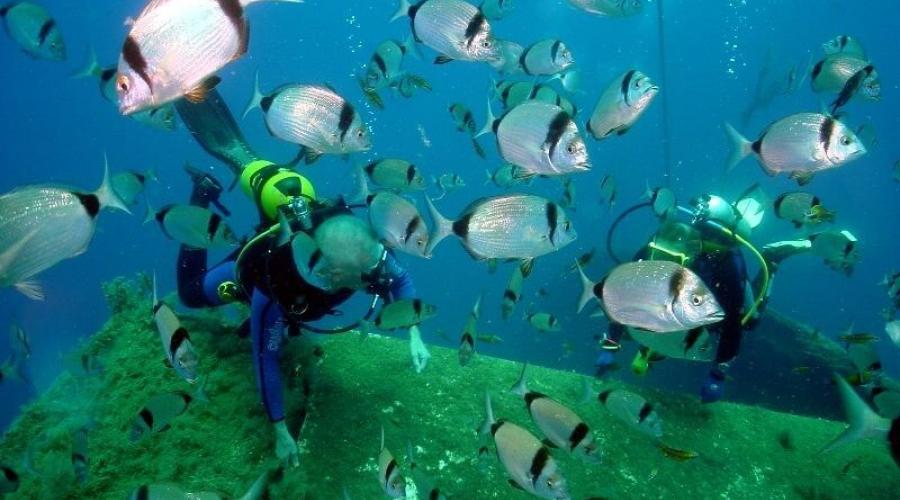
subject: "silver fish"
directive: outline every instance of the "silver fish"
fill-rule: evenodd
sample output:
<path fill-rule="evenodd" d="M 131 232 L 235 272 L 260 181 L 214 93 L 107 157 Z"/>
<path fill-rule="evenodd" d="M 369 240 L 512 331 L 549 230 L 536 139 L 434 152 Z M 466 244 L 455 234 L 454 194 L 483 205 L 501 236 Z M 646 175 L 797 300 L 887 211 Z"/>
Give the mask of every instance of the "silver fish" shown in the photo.
<path fill-rule="evenodd" d="M 461 336 L 458 348 L 458 359 L 460 366 L 467 366 L 476 354 L 476 340 L 479 336 L 477 330 L 477 323 L 480 316 L 480 310 L 481 296 L 479 295 L 469 315 Z"/>
<path fill-rule="evenodd" d="M 508 75 L 523 74 L 524 70 L 521 63 L 521 58 L 525 48 L 521 45 L 515 42 L 508 40 L 502 40 L 498 39 L 494 41 L 498 47 L 499 58 L 489 63 L 495 70 L 502 74 Z"/>
<path fill-rule="evenodd" d="M 530 259 L 521 263 L 513 268 L 513 271 L 506 285 L 501 303 L 501 317 L 506 320 L 511 316 L 517 303 L 521 300 L 523 283 L 525 278 L 530 275 L 533 268 L 534 260 Z"/>
<path fill-rule="evenodd" d="M 591 117 L 587 124 L 586 128 L 596 139 L 600 140 L 615 134 L 622 135 L 626 133 L 646 110 L 659 91 L 659 87 L 648 77 L 640 71 L 632 69 L 615 80 L 606 88 L 595 107 Z"/>
<path fill-rule="evenodd" d="M 566 450 L 585 462 L 595 464 L 600 462 L 600 454 L 589 427 L 580 417 L 567 407 L 545 395 L 528 389 L 526 375 L 527 364 L 523 364 L 522 370 L 518 380 L 509 391 L 523 398 L 532 419 L 550 443 L 556 447 Z"/>
<path fill-rule="evenodd" d="M 579 313 L 592 298 L 599 298 L 607 316 L 617 323 L 658 333 L 664 333 L 687 330 L 721 321 L 725 314 L 713 294 L 700 278 L 691 270 L 669 261 L 640 261 L 621 264 L 612 270 L 600 284 L 594 283 L 587 278 L 579 266 L 583 289 L 578 306 Z"/>
<path fill-rule="evenodd" d="M 367 202 L 370 223 L 378 236 L 390 248 L 396 249 L 414 256 L 425 258 L 430 257 L 426 252 L 429 230 L 415 205 L 406 199 L 391 192 L 383 191 L 369 196 Z"/>
<path fill-rule="evenodd" d="M 558 106 L 534 100 L 523 103 L 510 110 L 499 119 L 495 119 L 488 104 L 488 121 L 478 136 L 494 130 L 501 156 L 508 162 L 519 166 L 530 174 L 552 176 L 590 170 L 591 166 L 584 141 L 572 117 Z"/>
<path fill-rule="evenodd" d="M 187 410 L 193 399 L 189 394 L 182 392 L 175 392 L 154 397 L 140 410 L 132 425 L 131 434 L 131 441 L 135 442 L 148 435 L 164 431 L 171 427 L 172 421 Z"/>
<path fill-rule="evenodd" d="M 900 349 L 900 320 L 894 320 L 885 324 L 885 331 L 888 336 L 893 343 Z"/>
<path fill-rule="evenodd" d="M 796 228 L 802 227 L 812 207 L 821 205 L 820 199 L 816 196 L 810 193 L 796 191 L 784 193 L 774 201 L 774 209 L 777 217 L 792 222 Z"/>
<path fill-rule="evenodd" d="M 627 17 L 639 14 L 642 10 L 642 4 L 641 0 L 568 0 L 570 4 L 586 12 L 600 16 L 617 17 Z"/>
<path fill-rule="evenodd" d="M 676 200 L 674 192 L 670 189 L 665 187 L 650 188 L 648 184 L 643 197 L 648 200 L 655 215 L 659 217 L 665 217 L 675 210 L 676 206 Z"/>
<path fill-rule="evenodd" d="M 17 358 L 21 360 L 26 360 L 30 358 L 32 353 L 32 350 L 29 336 L 22 328 L 16 325 L 12 325 L 10 328 L 10 345 Z"/>
<path fill-rule="evenodd" d="M 708 362 L 713 360 L 716 354 L 713 339 L 705 328 L 698 328 L 691 330 L 661 334 L 628 327 L 628 334 L 638 343 L 650 349 L 653 353 L 673 359 L 682 359 L 692 361 Z"/>
<path fill-rule="evenodd" d="M 138 17 L 134 20 L 121 52 L 116 80 L 120 112 L 127 115 L 145 109 L 160 106 L 183 97 L 196 102 L 202 101 L 207 93 L 219 80 L 212 75 L 245 53 L 249 43 L 249 26 L 243 10 L 249 5 L 267 0 L 150 0 Z M 300 3 L 301 0 L 278 0 L 283 2 Z"/>
<path fill-rule="evenodd" d="M 860 41 L 854 37 L 846 35 L 839 35 L 822 44 L 823 51 L 827 55 L 842 54 L 865 60 L 867 57 L 864 49 Z"/>
<path fill-rule="evenodd" d="M 400 6 L 391 21 L 407 16 L 411 18 L 414 38 L 440 53 L 435 60 L 435 64 L 444 64 L 454 60 L 491 62 L 499 59 L 500 54 L 491 31 L 491 26 L 484 14 L 475 6 L 461 0 L 424 0 L 413 6 L 409 0 L 400 0 Z"/>
<path fill-rule="evenodd" d="M 253 97 L 244 112 L 244 118 L 253 109 L 260 108 L 265 115 L 265 121 L 270 134 L 280 139 L 300 145 L 306 148 L 305 158 L 307 163 L 313 163 L 323 154 L 345 154 L 366 151 L 372 147 L 369 132 L 361 117 L 350 103 L 327 86 L 309 85 L 285 85 L 267 94 L 261 93 L 257 77 Z"/>
<path fill-rule="evenodd" d="M 376 317 L 374 324 L 376 327 L 384 330 L 391 330 L 401 328 L 407 328 L 437 316 L 437 307 L 423 302 L 419 299 L 402 299 L 390 303 L 384 306 Z"/>
<path fill-rule="evenodd" d="M 537 42 L 526 48 L 521 56 L 521 61 L 522 67 L 526 74 L 538 76 L 549 76 L 558 74 L 563 72 L 575 63 L 574 58 L 569 48 L 561 41 L 557 39 L 546 39 Z"/>
<path fill-rule="evenodd" d="M 457 221 L 446 220 L 436 209 L 430 199 L 426 198 L 434 225 L 426 252 L 431 254 L 438 243 L 451 234 L 457 236 L 471 256 L 479 260 L 492 258 L 501 259 L 528 259 L 554 252 L 566 246 L 577 238 L 577 234 L 564 210 L 557 204 L 539 196 L 518 194 L 478 199 L 463 210 Z"/>
<path fill-rule="evenodd" d="M 385 447 L 384 434 L 384 430 L 382 426 L 381 435 L 381 450 L 378 457 L 379 477 L 379 482 L 384 492 L 391 498 L 406 498 L 406 481 L 400 472 L 398 463 L 390 451 Z"/>
<path fill-rule="evenodd" d="M 0 197 L 0 287 L 12 286 L 30 298 L 41 301 L 43 293 L 39 285 L 31 280 L 34 276 L 64 260 L 75 257 L 85 252 L 93 238 L 98 215 L 104 208 L 115 208 L 128 212 L 127 208 L 111 188 L 107 168 L 100 188 L 92 194 L 67 188 L 43 185 L 22 187 Z"/>
<path fill-rule="evenodd" d="M 727 165 L 730 170 L 743 159 L 751 154 L 755 154 L 765 172 L 772 176 L 784 172 L 802 181 L 803 177 L 820 171 L 839 167 L 866 154 L 866 148 L 849 127 L 833 117 L 817 113 L 800 113 L 785 117 L 769 125 L 755 142 L 745 138 L 730 125 L 726 123 L 726 130 L 733 144 L 733 150 Z"/>
<path fill-rule="evenodd" d="M 414 164 L 406 160 L 389 158 L 372 161 L 371 163 L 362 168 L 372 182 L 380 187 L 402 192 L 417 191 L 423 190 L 428 186 L 425 178 Z"/>
<path fill-rule="evenodd" d="M 826 265 L 835 270 L 850 275 L 853 271 L 855 265 L 860 258 L 857 238 L 847 230 L 840 231 L 826 231 L 814 234 L 809 237 L 812 252 L 823 258 Z"/>
<path fill-rule="evenodd" d="M 485 393 L 486 420 L 482 426 L 482 434 L 490 433 L 493 437 L 499 458 L 511 480 L 522 489 L 541 498 L 560 500 L 568 500 L 572 497 L 568 493 L 567 483 L 560 473 L 558 464 L 550 454 L 550 450 L 526 429 L 505 420 L 495 421 L 489 394 Z"/>
<path fill-rule="evenodd" d="M 0 17 L 4 22 L 7 34 L 26 54 L 35 59 L 55 61 L 65 61 L 67 56 L 65 43 L 60 30 L 55 21 L 44 8 L 34 3 L 25 1 L 21 2 L 12 2 L 0 7 Z"/>
<path fill-rule="evenodd" d="M 601 201 L 605 203 L 612 209 L 615 205 L 617 193 L 617 187 L 615 178 L 608 174 L 601 180 L 600 188 Z"/>
<path fill-rule="evenodd" d="M 147 181 L 158 181 L 155 172 L 152 170 L 141 172 L 130 170 L 128 171 L 120 172 L 113 175 L 111 181 L 112 188 L 119 197 L 127 206 L 132 207 L 137 204 L 139 195 L 144 192 Z"/>
<path fill-rule="evenodd" d="M 450 105 L 448 109 L 455 124 L 458 131 L 466 133 L 472 137 L 472 142 L 473 148 L 478 156 L 482 158 L 486 157 L 484 150 L 475 138 L 476 130 L 476 126 L 474 117 L 471 111 L 464 105 L 460 103 L 455 103 Z"/>
<path fill-rule="evenodd" d="M 153 282 L 153 302 L 152 315 L 157 328 L 167 363 L 171 365 L 177 374 L 189 383 L 196 383 L 198 376 L 197 370 L 199 363 L 199 359 L 191 341 L 188 331 L 184 328 L 171 308 L 157 297 L 156 277 L 154 273 Z"/>
<path fill-rule="evenodd" d="M 490 20 L 500 20 L 513 9 L 514 1 L 512 0 L 483 0 L 479 8 L 486 18 Z"/>
<path fill-rule="evenodd" d="M 494 172 L 486 170 L 486 179 L 485 183 L 492 183 L 496 186 L 505 189 L 510 188 L 517 185 L 529 183 L 533 180 L 533 176 L 527 174 L 522 168 L 510 163 L 507 163 L 497 168 Z"/>
<path fill-rule="evenodd" d="M 617 418 L 629 426 L 645 434 L 658 439 L 662 437 L 662 422 L 655 410 L 644 398 L 634 393 L 620 389 L 602 391 L 598 396 L 599 402 Z"/>
<path fill-rule="evenodd" d="M 416 54 L 415 39 L 411 37 L 401 43 L 394 40 L 385 40 L 377 46 L 366 67 L 365 78 L 363 85 L 363 89 L 378 91 L 398 84 L 400 80 L 405 74 L 402 68 L 403 59 L 408 53 Z"/>
<path fill-rule="evenodd" d="M 577 107 L 566 97 L 551 86 L 543 83 L 521 82 L 503 80 L 494 84 L 492 90 L 494 99 L 499 100 L 503 105 L 504 109 L 511 109 L 526 101 L 532 100 L 544 102 L 558 106 L 571 116 L 575 116 L 578 111 Z"/>
<path fill-rule="evenodd" d="M 839 93 L 838 98 L 832 106 L 832 114 L 838 108 L 844 105 L 855 95 L 860 95 L 866 99 L 876 101 L 880 99 L 881 90 L 878 72 L 870 62 L 855 57 L 842 54 L 828 56 L 813 67 L 811 77 L 811 84 L 814 92 Z"/>
<path fill-rule="evenodd" d="M 233 231 L 219 214 L 198 206 L 173 204 L 156 211 L 148 204 L 147 214 L 144 222 L 147 223 L 155 220 L 168 238 L 193 248 L 219 248 L 236 246 L 239 242 Z"/>
<path fill-rule="evenodd" d="M 555 332 L 560 331 L 561 328 L 556 317 L 549 313 L 543 312 L 539 312 L 535 313 L 530 313 L 525 316 L 525 320 L 535 329 L 540 332 Z"/>

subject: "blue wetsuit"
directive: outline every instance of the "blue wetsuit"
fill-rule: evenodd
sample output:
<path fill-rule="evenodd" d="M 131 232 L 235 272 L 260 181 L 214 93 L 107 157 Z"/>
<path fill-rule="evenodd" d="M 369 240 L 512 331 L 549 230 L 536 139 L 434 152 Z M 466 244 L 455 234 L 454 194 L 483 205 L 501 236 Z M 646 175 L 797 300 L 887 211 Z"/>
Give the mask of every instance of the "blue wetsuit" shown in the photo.
<path fill-rule="evenodd" d="M 249 297 L 251 310 L 250 327 L 255 371 L 262 402 L 271 421 L 275 423 L 284 419 L 282 382 L 279 364 L 280 351 L 283 344 L 287 325 L 282 309 L 277 302 L 258 289 L 254 289 Z M 207 270 L 207 251 L 182 247 L 179 256 L 178 273 L 179 297 L 187 307 L 198 308 L 224 305 L 218 294 L 219 284 L 235 280 L 236 265 L 234 256 Z M 392 254 L 388 253 L 384 272 L 392 281 L 388 301 L 416 297 L 416 291 L 410 276 Z"/>

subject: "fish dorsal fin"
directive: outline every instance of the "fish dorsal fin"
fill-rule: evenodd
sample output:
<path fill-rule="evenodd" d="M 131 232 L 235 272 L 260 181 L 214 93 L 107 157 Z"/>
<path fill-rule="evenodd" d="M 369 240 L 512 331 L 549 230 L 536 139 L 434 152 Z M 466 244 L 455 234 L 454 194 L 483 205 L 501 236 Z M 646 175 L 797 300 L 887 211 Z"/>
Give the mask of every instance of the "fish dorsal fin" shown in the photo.
<path fill-rule="evenodd" d="M 221 78 L 217 76 L 211 76 L 184 94 L 185 99 L 194 104 L 202 103 L 206 98 L 209 92 L 215 88 L 221 81 Z"/>

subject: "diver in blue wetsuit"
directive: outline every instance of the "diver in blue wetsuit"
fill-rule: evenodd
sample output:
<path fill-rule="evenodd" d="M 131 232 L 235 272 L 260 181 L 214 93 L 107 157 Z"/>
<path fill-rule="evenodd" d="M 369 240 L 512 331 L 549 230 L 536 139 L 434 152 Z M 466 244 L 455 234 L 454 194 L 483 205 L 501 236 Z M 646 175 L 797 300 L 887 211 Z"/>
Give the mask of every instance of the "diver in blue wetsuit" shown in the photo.
<path fill-rule="evenodd" d="M 256 202 L 260 215 L 260 229 L 256 237 L 220 263 L 208 267 L 206 250 L 182 246 L 179 253 L 177 271 L 179 297 L 186 306 L 194 308 L 213 307 L 236 301 L 247 301 L 250 306 L 249 332 L 252 343 L 254 366 L 262 403 L 275 429 L 276 456 L 295 465 L 299 463 L 297 445 L 285 422 L 279 355 L 287 334 L 299 334 L 301 328 L 322 333 L 337 333 L 348 330 L 356 324 L 333 330 L 321 330 L 309 324 L 331 314 L 357 290 L 351 288 L 321 289 L 302 278 L 304 262 L 295 262 L 291 244 L 284 244 L 285 233 L 305 232 L 310 235 L 329 217 L 352 214 L 351 208 L 341 202 L 329 203 L 319 201 L 309 180 L 293 171 L 258 158 L 246 144 L 229 111 L 215 91 L 204 103 L 179 102 L 177 107 L 184 121 L 200 144 L 209 152 L 229 165 L 238 176 L 242 190 Z M 393 255 L 376 241 L 363 239 L 360 245 L 371 247 L 371 262 L 361 264 L 360 288 L 387 301 L 414 298 L 416 293 L 412 280 Z M 209 174 L 189 168 L 193 184 L 190 204 L 208 208 L 211 204 L 225 210 L 217 201 L 224 187 Z"/>

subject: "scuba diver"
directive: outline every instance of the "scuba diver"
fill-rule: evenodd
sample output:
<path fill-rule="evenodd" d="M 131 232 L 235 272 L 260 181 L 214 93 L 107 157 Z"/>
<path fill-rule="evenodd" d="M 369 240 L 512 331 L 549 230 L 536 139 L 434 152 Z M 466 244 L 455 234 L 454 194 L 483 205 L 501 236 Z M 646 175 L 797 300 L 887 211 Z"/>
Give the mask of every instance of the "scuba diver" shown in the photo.
<path fill-rule="evenodd" d="M 182 99 L 176 106 L 186 126 L 205 150 L 225 163 L 236 175 L 244 192 L 254 200 L 259 211 L 260 223 L 256 236 L 221 262 L 209 267 L 206 250 L 181 245 L 177 266 L 178 294 L 185 306 L 192 308 L 214 307 L 237 301 L 247 302 L 251 310 L 249 326 L 255 372 L 262 403 L 274 427 L 277 457 L 294 465 L 299 465 L 297 441 L 286 426 L 279 359 L 286 332 L 289 336 L 299 335 L 301 329 L 321 333 L 341 333 L 358 326 L 360 322 L 326 331 L 309 324 L 339 311 L 335 310 L 359 289 L 374 295 L 365 320 L 372 315 L 379 296 L 386 301 L 415 297 L 416 292 L 410 276 L 376 238 L 367 223 L 352 214 L 351 207 L 341 201 L 328 202 L 317 199 L 315 189 L 309 180 L 290 169 L 262 159 L 248 146 L 221 96 L 214 91 L 203 102 L 194 104 Z M 227 211 L 218 201 L 224 187 L 210 174 L 187 167 L 193 183 L 190 204 L 206 208 L 213 204 L 227 216 Z M 344 267 L 313 275 L 309 271 L 312 266 L 321 271 L 324 264 L 337 262 Z M 307 244 L 314 241 L 322 244 L 311 250 Z"/>
<path fill-rule="evenodd" d="M 691 208 L 675 207 L 663 215 L 662 225 L 647 245 L 638 252 L 633 260 L 669 260 L 691 269 L 706 283 L 725 313 L 724 320 L 706 328 L 712 333 L 717 333 L 719 338 L 713 365 L 700 389 L 701 400 L 706 404 L 722 399 L 727 371 L 739 352 L 744 330 L 754 328 L 759 314 L 768 296 L 771 278 L 766 260 L 747 240 L 750 232 L 762 219 L 761 205 L 750 211 L 755 215 L 746 218 L 747 210 L 740 211 L 721 197 L 714 195 L 703 195 L 692 201 Z M 620 341 L 626 329 L 624 325 L 610 323 L 609 332 L 602 342 L 602 349 L 595 364 L 600 375 L 610 369 L 614 363 L 613 353 L 620 349 Z M 746 248 L 760 260 L 760 273 L 756 280 L 758 290 L 755 300 L 747 273 L 747 267 L 741 248 Z M 622 263 L 612 252 L 612 236 L 618 224 L 631 213 L 652 204 L 642 203 L 624 212 L 611 226 L 607 240 L 607 250 L 616 262 Z M 646 349 L 641 349 L 632 366 L 637 373 L 645 373 L 652 354 Z M 675 214 L 687 215 L 689 222 L 680 222 Z"/>

